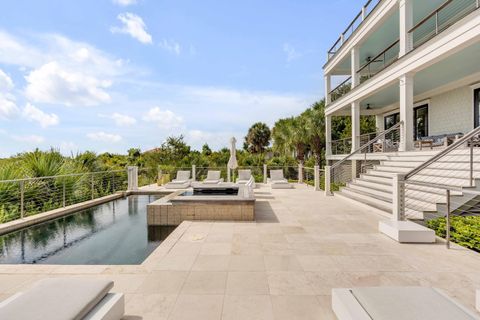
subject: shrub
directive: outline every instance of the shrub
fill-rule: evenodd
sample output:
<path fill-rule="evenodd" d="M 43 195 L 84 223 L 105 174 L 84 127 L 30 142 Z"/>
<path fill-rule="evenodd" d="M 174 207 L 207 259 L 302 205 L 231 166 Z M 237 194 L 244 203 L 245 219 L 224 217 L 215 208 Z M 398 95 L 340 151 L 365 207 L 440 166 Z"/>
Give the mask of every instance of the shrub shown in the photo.
<path fill-rule="evenodd" d="M 460 245 L 476 251 L 480 253 L 480 216 L 455 216 L 450 218 L 450 240 Z M 438 236 L 445 238 L 446 236 L 446 218 L 437 218 L 427 222 L 427 226 L 435 231 Z"/>

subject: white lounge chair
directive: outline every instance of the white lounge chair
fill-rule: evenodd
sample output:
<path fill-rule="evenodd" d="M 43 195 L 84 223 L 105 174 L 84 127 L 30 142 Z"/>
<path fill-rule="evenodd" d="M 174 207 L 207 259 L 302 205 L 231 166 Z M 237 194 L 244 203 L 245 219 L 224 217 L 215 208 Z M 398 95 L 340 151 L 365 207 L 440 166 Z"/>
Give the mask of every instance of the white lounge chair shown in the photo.
<path fill-rule="evenodd" d="M 270 170 L 270 179 L 269 177 L 268 181 L 270 184 L 272 189 L 289 189 L 293 188 L 293 185 L 289 183 L 287 179 L 284 178 L 283 170 L 279 169 L 281 170 Z"/>
<path fill-rule="evenodd" d="M 177 178 L 168 183 L 164 186 L 167 189 L 185 189 L 189 187 L 190 187 L 191 181 L 190 175 L 191 175 L 190 171 L 186 170 L 181 170 L 177 172 Z"/>
<path fill-rule="evenodd" d="M 364 288 L 340 289 L 332 289 L 332 308 L 334 312 L 339 320 L 378 320 L 382 319 L 397 320 L 421 320 L 425 319 L 446 320 L 479 320 L 479 316 L 460 304 L 438 289 L 426 287 L 362 287 Z"/>
<path fill-rule="evenodd" d="M 0 303 L 0 319 L 31 320 L 63 320 L 67 319 L 84 320 L 120 320 L 124 314 L 124 295 L 120 293 L 108 293 L 113 286 L 113 282 L 108 280 L 77 278 L 50 278 L 38 281 L 30 290 L 18 293 Z"/>
<path fill-rule="evenodd" d="M 221 172 L 219 171 L 213 171 L 209 170 L 207 173 L 207 175 L 206 179 L 202 181 L 202 183 L 207 184 L 218 184 L 224 181 L 223 177 L 222 179 L 221 176 Z"/>
<path fill-rule="evenodd" d="M 250 182 L 251 182 L 251 185 L 249 185 L 253 188 L 255 188 L 255 182 L 254 180 L 250 169 L 247 169 L 243 170 L 238 170 L 238 177 L 236 181 L 237 184 L 240 184 L 245 185 Z"/>

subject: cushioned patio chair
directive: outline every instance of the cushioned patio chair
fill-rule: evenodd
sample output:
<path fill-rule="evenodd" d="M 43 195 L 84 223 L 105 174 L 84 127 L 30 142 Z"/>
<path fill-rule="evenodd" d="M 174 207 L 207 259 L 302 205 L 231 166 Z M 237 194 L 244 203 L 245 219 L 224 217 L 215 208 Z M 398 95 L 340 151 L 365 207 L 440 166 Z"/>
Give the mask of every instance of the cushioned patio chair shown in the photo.
<path fill-rule="evenodd" d="M 255 182 L 254 180 L 250 169 L 246 169 L 244 170 L 238 170 L 238 177 L 236 181 L 237 184 L 240 184 L 245 185 L 250 182 L 253 181 L 250 186 L 253 188 L 255 188 Z"/>
<path fill-rule="evenodd" d="M 176 179 L 175 179 L 168 183 L 164 186 L 166 189 L 185 189 L 189 187 L 190 187 L 191 181 L 190 175 L 191 175 L 190 171 L 186 170 L 181 170 L 177 172 L 177 174 Z"/>
<path fill-rule="evenodd" d="M 364 287 L 348 289 L 346 288 L 340 289 L 332 289 L 332 309 L 339 320 L 378 320 L 382 319 L 397 320 L 421 320 L 425 319 L 446 320 L 479 320 L 480 316 L 471 311 L 451 298 L 439 289 L 424 287 Z"/>
<path fill-rule="evenodd" d="M 109 293 L 113 286 L 113 282 L 108 280 L 81 278 L 51 278 L 38 281 L 30 290 L 18 293 L 0 303 L 0 319 L 31 320 L 64 320 L 68 319 L 79 320 L 120 320 L 124 314 L 124 295 L 120 293 Z"/>
<path fill-rule="evenodd" d="M 203 180 L 202 183 L 207 184 L 218 184 L 224 181 L 223 177 L 222 179 L 221 176 L 221 171 L 216 171 L 208 170 L 206 179 Z"/>
<path fill-rule="evenodd" d="M 270 177 L 267 182 L 269 182 L 271 186 L 272 189 L 289 189 L 293 188 L 293 185 L 289 183 L 287 179 L 284 178 L 283 170 L 279 169 L 280 170 L 270 170 Z"/>

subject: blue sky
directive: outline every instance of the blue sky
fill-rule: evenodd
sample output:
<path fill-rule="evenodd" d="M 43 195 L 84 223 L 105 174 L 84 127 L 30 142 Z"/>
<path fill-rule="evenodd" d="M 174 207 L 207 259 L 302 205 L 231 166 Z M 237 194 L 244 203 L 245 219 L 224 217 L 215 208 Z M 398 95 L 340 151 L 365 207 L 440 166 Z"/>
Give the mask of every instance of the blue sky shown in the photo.
<path fill-rule="evenodd" d="M 88 150 L 124 153 L 131 147 L 140 147 L 143 151 L 160 145 L 167 136 L 183 134 L 188 142 L 197 149 L 206 141 L 214 148 L 227 147 L 229 136 L 236 136 L 240 142 L 252 122 L 263 121 L 272 126 L 278 118 L 297 114 L 323 95 L 322 65 L 325 61 L 326 51 L 361 7 L 364 1 L 352 0 L 237 0 L 95 0 L 67 1 L 61 0 L 39 1 L 16 0 L 0 2 L 0 158 L 36 148 L 46 149 L 52 146 L 66 153 Z"/>

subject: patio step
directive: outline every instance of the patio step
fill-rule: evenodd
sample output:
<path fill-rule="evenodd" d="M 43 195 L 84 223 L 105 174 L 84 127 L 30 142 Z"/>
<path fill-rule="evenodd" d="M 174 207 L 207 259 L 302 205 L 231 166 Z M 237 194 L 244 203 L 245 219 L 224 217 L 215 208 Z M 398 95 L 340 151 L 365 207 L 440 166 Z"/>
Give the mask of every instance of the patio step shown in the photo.
<path fill-rule="evenodd" d="M 391 185 L 393 180 L 392 177 L 379 176 L 374 174 L 364 173 L 366 174 L 361 174 L 359 180 L 363 180 L 371 182 L 376 182 L 380 183 L 387 184 Z"/>
<path fill-rule="evenodd" d="M 360 184 L 353 182 L 352 183 L 348 183 L 347 186 L 351 189 L 360 191 L 366 194 L 385 199 L 391 199 L 392 195 L 391 187 L 390 186 L 390 190 L 385 190 L 385 187 L 383 190 L 379 188 L 366 187 Z"/>
<path fill-rule="evenodd" d="M 370 194 L 367 194 L 361 191 L 349 188 L 350 187 L 344 187 L 338 192 L 342 195 L 349 198 L 371 206 L 380 210 L 390 213 L 392 212 L 392 203 L 384 199 L 380 199 L 375 197 Z"/>

